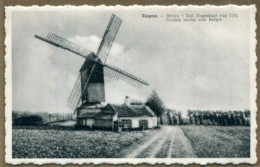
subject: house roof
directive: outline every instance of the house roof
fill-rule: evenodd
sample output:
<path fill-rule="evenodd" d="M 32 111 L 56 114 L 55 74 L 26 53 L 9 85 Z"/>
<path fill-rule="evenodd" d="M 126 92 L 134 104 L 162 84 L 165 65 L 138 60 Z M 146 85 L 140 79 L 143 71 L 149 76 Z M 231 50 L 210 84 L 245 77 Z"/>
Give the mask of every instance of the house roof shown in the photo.
<path fill-rule="evenodd" d="M 115 112 L 118 113 L 118 117 L 134 117 L 147 116 L 154 117 L 155 115 L 153 111 L 147 106 L 143 105 L 136 105 L 132 106 L 122 105 L 119 106 L 115 105 L 111 105 Z"/>
<path fill-rule="evenodd" d="M 95 117 L 95 119 L 110 120 L 112 120 L 114 115 L 116 114 L 116 112 L 112 107 L 112 106 L 108 104 L 107 106 L 103 108 L 101 112 L 98 113 Z"/>
<path fill-rule="evenodd" d="M 83 111 L 81 112 L 83 113 L 77 116 L 79 118 L 92 118 L 97 114 L 101 112 L 101 108 L 94 108 L 96 109 L 91 108 L 87 108 L 87 109 L 82 109 Z"/>
<path fill-rule="evenodd" d="M 101 103 L 86 103 L 84 104 L 79 107 L 78 106 L 78 110 L 82 110 L 82 114 L 78 115 L 77 118 L 92 118 L 101 111 L 104 107 Z"/>
<path fill-rule="evenodd" d="M 100 102 L 95 102 L 91 103 L 87 102 L 89 103 L 86 103 L 82 105 L 79 107 L 77 108 L 80 109 L 86 108 L 91 109 L 95 109 L 100 108 L 98 109 L 104 108 L 104 104 L 103 106 Z"/>
<path fill-rule="evenodd" d="M 112 120 L 115 114 L 118 114 L 118 117 L 140 117 L 144 116 L 153 117 L 157 116 L 154 113 L 148 106 L 142 105 L 126 106 L 128 105 L 117 105 L 107 104 L 103 109 L 102 108 L 100 112 L 92 111 L 85 112 L 84 114 L 78 116 L 78 118 L 93 118 L 103 120 Z"/>
<path fill-rule="evenodd" d="M 83 114 L 82 114 L 77 117 L 79 118 L 92 118 L 98 113 L 96 112 L 88 112 Z"/>

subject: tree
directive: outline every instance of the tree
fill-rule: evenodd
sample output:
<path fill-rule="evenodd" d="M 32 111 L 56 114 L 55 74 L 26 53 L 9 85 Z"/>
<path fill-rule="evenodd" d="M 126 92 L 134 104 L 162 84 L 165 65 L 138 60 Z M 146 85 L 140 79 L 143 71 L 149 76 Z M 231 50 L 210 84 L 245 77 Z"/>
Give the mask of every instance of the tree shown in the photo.
<path fill-rule="evenodd" d="M 178 116 L 179 121 L 179 125 L 183 125 L 183 121 L 182 116 L 180 110 L 179 113 L 178 111 L 176 115 Z"/>
<path fill-rule="evenodd" d="M 188 114 L 190 122 L 190 124 L 193 124 L 192 118 L 193 116 L 193 111 L 192 111 L 188 109 Z"/>
<path fill-rule="evenodd" d="M 199 120 L 199 124 L 202 125 L 203 124 L 202 120 L 203 122 L 203 117 L 202 113 L 203 115 L 202 111 L 199 111 L 199 117 L 198 115 Z"/>
<path fill-rule="evenodd" d="M 163 101 L 161 99 L 158 95 L 154 89 L 153 91 L 149 97 L 148 98 L 146 102 L 146 105 L 150 107 L 152 111 L 156 114 L 157 117 L 160 117 L 164 110 L 165 109 Z"/>
<path fill-rule="evenodd" d="M 37 115 L 22 115 L 20 116 L 15 118 L 13 122 L 13 125 L 28 126 L 34 125 L 38 125 L 43 123 L 42 119 L 43 118 Z"/>
<path fill-rule="evenodd" d="M 246 109 L 244 111 L 245 117 L 250 117 L 250 110 Z"/>

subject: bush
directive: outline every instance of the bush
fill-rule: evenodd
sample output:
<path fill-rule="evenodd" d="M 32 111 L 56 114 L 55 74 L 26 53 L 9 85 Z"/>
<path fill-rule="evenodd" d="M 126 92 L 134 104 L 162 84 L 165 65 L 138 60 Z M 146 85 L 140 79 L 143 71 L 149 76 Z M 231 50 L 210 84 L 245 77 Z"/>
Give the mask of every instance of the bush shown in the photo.
<path fill-rule="evenodd" d="M 192 110 L 188 110 L 189 123 L 191 124 L 200 125 L 211 125 L 230 126 L 250 126 L 250 110 L 245 109 L 247 110 L 243 111 L 208 111 Z"/>
<path fill-rule="evenodd" d="M 20 115 L 22 116 L 17 116 L 13 118 L 13 125 L 18 126 L 25 126 L 38 125 L 43 123 L 42 117 L 35 115 Z"/>

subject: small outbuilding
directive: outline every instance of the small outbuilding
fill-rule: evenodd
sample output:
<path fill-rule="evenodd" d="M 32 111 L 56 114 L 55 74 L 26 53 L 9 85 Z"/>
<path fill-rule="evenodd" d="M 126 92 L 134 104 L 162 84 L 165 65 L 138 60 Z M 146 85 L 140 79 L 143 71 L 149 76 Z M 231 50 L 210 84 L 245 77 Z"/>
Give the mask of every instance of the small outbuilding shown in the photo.
<path fill-rule="evenodd" d="M 76 121 L 77 119 L 77 125 L 81 127 L 86 127 L 91 129 L 94 128 L 95 118 L 96 114 L 97 114 L 105 107 L 100 103 L 92 103 L 94 104 L 83 105 L 77 109 L 77 116 Z"/>

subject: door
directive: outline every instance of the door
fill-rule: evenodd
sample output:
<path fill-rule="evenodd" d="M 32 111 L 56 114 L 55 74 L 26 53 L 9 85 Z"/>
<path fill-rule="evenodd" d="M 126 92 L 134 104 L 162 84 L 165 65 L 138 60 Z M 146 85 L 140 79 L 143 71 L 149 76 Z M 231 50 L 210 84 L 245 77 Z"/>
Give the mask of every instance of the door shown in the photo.
<path fill-rule="evenodd" d="M 114 131 L 118 131 L 118 121 L 114 121 Z"/>

